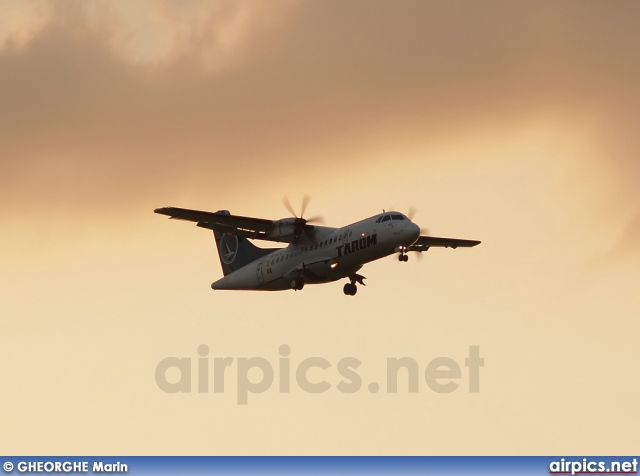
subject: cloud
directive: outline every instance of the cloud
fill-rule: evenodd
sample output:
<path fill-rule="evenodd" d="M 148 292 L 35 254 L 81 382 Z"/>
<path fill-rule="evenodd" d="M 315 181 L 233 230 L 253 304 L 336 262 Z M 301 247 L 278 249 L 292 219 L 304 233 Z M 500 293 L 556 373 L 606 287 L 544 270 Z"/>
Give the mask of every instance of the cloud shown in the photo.
<path fill-rule="evenodd" d="M 561 129 L 577 122 L 590 122 L 592 135 L 584 138 L 596 151 L 616 146 L 616 154 L 599 156 L 605 167 L 617 169 L 622 182 L 635 170 L 638 146 L 630 120 L 639 106 L 637 52 L 636 4 L 595 2 L 534 4 L 449 2 L 280 2 L 267 8 L 258 2 L 100 2 L 26 3 L 8 37 L 20 39 L 21 48 L 5 48 L 0 53 L 0 151 L 2 198 L 22 203 L 109 207 L 118 201 L 130 203 L 161 190 L 177 190 L 214 185 L 221 190 L 232 189 L 232 181 L 222 179 L 242 165 L 244 185 L 257 183 L 274 170 L 294 178 L 304 169 L 305 176 L 334 165 L 346 166 L 386 148 L 424 146 L 484 134 L 495 142 L 508 141 L 514 129 L 543 120 Z M 612 203 L 630 202 L 638 196 L 634 188 L 613 189 Z M 47 14 L 29 14 L 37 7 Z"/>
<path fill-rule="evenodd" d="M 23 48 L 39 34 L 53 18 L 53 4 L 47 0 L 25 0 L 20 2 L 6 1 L 0 2 L 0 54 L 6 50 Z"/>
<path fill-rule="evenodd" d="M 278 25 L 297 2 L 293 0 L 277 0 L 266 4 L 252 0 L 219 0 L 215 2 L 200 0 L 187 0 L 177 3 L 166 0 L 115 2 L 104 0 L 57 2 L 50 0 L 26 0 L 19 2 L 0 2 L 0 51 L 11 48 L 24 48 L 49 26 L 55 22 L 72 30 L 87 29 L 102 37 L 116 57 L 140 66 L 170 62 L 181 56 L 197 53 L 208 67 L 215 69 L 223 68 L 242 47 L 245 41 L 255 36 L 255 30 L 273 28 Z"/>
<path fill-rule="evenodd" d="M 139 65 L 150 65 L 169 62 L 186 55 L 197 54 L 205 65 L 212 69 L 222 69 L 238 55 L 245 42 L 255 38 L 256 30 L 274 27 L 295 3 L 291 0 L 281 0 L 267 4 L 251 0 L 230 1 L 224 0 L 213 2 L 194 0 L 177 3 L 167 0 L 145 1 L 135 0 L 130 2 L 116 3 L 105 0 L 98 0 L 91 2 L 83 2 L 80 7 L 89 27 L 106 37 L 112 51 L 124 60 Z"/>

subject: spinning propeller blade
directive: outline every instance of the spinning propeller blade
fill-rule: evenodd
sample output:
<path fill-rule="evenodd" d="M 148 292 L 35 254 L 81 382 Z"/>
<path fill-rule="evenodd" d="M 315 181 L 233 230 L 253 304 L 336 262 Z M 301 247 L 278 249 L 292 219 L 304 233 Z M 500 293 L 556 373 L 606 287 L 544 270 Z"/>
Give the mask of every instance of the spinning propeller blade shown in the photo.
<path fill-rule="evenodd" d="M 282 201 L 286 209 L 295 217 L 297 217 L 297 216 L 291 205 L 289 200 L 287 196 L 283 196 Z"/>
<path fill-rule="evenodd" d="M 287 196 L 283 197 L 282 201 L 285 207 L 297 220 L 298 225 L 300 230 L 302 231 L 308 223 L 324 223 L 324 217 L 320 216 L 316 216 L 306 219 L 303 217 L 311 198 L 308 194 L 305 194 L 302 200 L 301 207 L 301 211 L 300 215 L 296 214 Z M 313 229 L 311 227 L 307 229 Z"/>

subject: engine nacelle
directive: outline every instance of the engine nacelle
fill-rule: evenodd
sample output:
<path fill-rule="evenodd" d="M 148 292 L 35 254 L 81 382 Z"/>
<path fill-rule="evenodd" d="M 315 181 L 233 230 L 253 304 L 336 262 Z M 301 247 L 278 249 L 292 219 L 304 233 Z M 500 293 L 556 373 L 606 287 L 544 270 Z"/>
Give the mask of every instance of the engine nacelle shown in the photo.
<path fill-rule="evenodd" d="M 299 236 L 306 227 L 312 229 L 311 225 L 306 225 L 306 220 L 299 218 L 284 218 L 275 222 L 273 230 L 266 235 L 273 239 L 277 239 L 281 238 L 286 240 L 291 238 Z"/>

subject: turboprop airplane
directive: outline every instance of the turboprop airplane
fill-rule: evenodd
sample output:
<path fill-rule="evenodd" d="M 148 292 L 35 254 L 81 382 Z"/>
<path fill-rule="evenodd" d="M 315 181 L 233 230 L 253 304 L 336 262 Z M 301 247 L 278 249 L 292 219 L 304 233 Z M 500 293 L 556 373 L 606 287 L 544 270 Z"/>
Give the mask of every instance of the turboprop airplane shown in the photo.
<path fill-rule="evenodd" d="M 153 211 L 177 219 L 195 222 L 197 226 L 213 231 L 224 276 L 210 285 L 213 290 L 302 290 L 305 284 L 322 284 L 346 278 L 350 280 L 343 287 L 344 294 L 352 296 L 357 292 L 357 284 L 365 285 L 363 276 L 356 273 L 367 263 L 397 253 L 399 261 L 408 262 L 408 252 L 422 253 L 432 247 L 472 247 L 478 245 L 480 241 L 422 236 L 420 228 L 405 215 L 395 211 L 381 213 L 340 228 L 313 225 L 309 222 L 320 222 L 320 217 L 306 219 L 302 217 L 308 201 L 307 196 L 303 201 L 301 215 L 297 216 L 286 198 L 284 204 L 294 217 L 272 220 L 233 215 L 227 210 L 209 212 L 171 207 L 158 208 Z M 289 244 L 282 248 L 259 248 L 248 239 L 264 240 Z"/>

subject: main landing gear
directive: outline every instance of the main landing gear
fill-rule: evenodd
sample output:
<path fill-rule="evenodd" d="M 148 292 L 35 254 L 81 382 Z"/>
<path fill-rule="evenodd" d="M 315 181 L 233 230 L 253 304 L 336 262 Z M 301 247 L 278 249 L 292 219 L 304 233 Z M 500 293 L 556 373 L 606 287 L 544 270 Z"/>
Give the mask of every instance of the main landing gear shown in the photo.
<path fill-rule="evenodd" d="M 350 283 L 346 283 L 343 288 L 344 295 L 348 295 L 352 296 L 356 294 L 357 292 L 357 286 L 354 284 Z"/>
<path fill-rule="evenodd" d="M 298 290 L 302 290 L 304 286 L 304 280 L 301 278 L 295 278 L 291 280 L 291 288 L 297 291 Z"/>
<path fill-rule="evenodd" d="M 365 277 L 357 274 L 349 275 L 350 282 L 345 284 L 343 288 L 343 294 L 353 296 L 357 293 L 357 289 L 356 282 L 364 286 L 365 286 L 364 279 L 366 279 Z"/>

